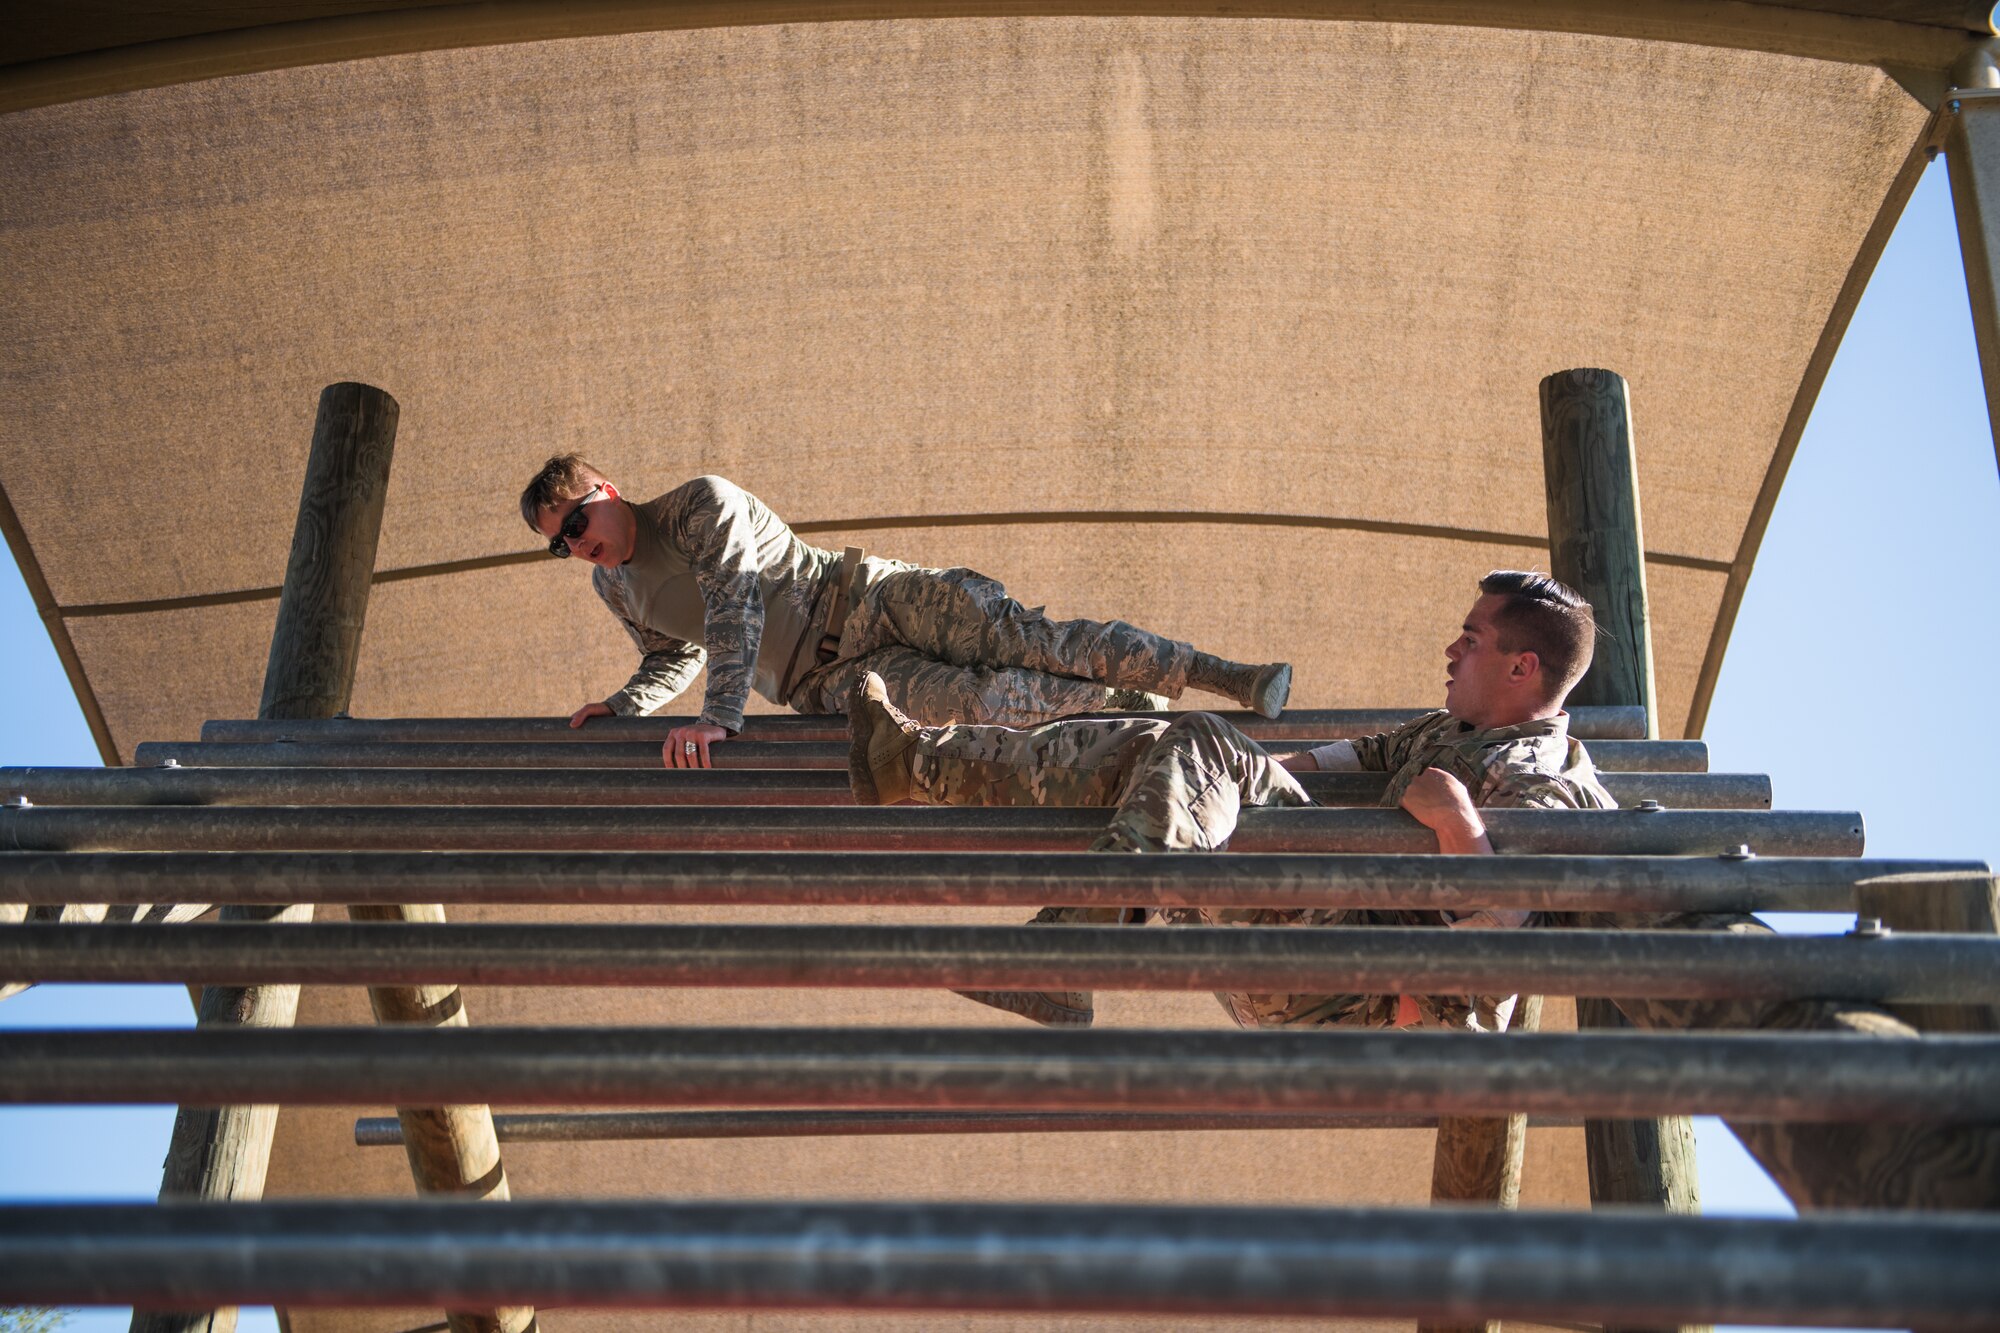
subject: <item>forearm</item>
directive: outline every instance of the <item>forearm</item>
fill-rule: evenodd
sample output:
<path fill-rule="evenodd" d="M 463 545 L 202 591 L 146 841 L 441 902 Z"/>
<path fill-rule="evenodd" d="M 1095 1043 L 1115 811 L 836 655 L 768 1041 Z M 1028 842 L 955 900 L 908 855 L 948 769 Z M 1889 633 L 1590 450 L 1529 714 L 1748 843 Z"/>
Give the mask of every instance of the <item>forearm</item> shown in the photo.
<path fill-rule="evenodd" d="M 681 694 L 701 669 L 701 659 L 678 653 L 663 652 L 648 654 L 628 682 L 604 701 L 615 714 L 622 716 L 644 716 L 657 712 Z"/>

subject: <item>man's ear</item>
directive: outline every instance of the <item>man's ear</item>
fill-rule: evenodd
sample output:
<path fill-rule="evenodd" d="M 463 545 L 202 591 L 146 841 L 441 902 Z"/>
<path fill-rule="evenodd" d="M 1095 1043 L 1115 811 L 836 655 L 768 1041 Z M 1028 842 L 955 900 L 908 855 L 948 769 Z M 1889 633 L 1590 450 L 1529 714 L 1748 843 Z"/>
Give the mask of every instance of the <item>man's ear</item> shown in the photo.
<path fill-rule="evenodd" d="M 614 500 L 620 498 L 617 488 L 611 482 L 607 481 L 602 484 L 607 498 Z"/>
<path fill-rule="evenodd" d="M 1532 650 L 1525 650 L 1515 655 L 1509 674 L 1509 684 L 1519 686 L 1534 686 L 1539 683 L 1540 673 L 1540 664 L 1539 655 Z"/>

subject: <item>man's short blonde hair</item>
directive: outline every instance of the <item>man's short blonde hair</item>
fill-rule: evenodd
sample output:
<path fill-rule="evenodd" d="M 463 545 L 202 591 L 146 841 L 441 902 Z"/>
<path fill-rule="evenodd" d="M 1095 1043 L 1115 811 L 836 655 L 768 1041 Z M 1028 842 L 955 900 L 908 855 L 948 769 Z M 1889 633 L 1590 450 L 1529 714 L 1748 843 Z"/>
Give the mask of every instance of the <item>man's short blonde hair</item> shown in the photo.
<path fill-rule="evenodd" d="M 520 509 L 525 522 L 539 533 L 537 519 L 540 511 L 585 494 L 594 487 L 608 482 L 607 478 L 579 454 L 569 453 L 550 458 L 535 475 L 521 494 Z"/>

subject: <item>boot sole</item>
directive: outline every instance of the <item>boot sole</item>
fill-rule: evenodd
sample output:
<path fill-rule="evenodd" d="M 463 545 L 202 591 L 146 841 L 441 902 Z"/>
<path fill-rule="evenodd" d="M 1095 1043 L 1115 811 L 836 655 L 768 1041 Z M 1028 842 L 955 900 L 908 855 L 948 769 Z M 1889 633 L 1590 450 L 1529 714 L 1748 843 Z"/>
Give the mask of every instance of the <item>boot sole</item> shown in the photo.
<path fill-rule="evenodd" d="M 991 1007 L 1026 1018 L 1047 1027 L 1089 1027 L 1094 1019 L 1094 1008 L 1081 1009 L 1055 1003 L 1046 993 L 1023 991 L 954 991 L 960 996 Z"/>

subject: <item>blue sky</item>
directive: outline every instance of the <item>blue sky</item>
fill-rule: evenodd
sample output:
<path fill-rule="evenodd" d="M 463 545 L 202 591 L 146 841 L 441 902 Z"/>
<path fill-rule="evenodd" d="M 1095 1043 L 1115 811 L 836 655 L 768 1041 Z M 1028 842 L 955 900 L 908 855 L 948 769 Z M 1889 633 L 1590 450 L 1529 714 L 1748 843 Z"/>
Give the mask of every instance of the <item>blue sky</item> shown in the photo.
<path fill-rule="evenodd" d="M 1812 417 L 1764 544 L 1719 680 L 1707 730 L 1715 770 L 1769 772 L 1782 807 L 1864 811 L 1871 855 L 2000 858 L 2000 828 L 1989 818 L 1983 737 L 1960 737 L 1952 717 L 1984 697 L 2000 644 L 1991 606 L 2000 577 L 2000 485 L 1980 381 L 1942 158 L 1927 173 L 1877 269 Z M 0 1198 L 145 1198 L 154 1193 L 172 1117 L 170 1109 L 0 1109 Z M 95 765 L 98 759 L 58 663 L 11 562 L 0 577 L 0 765 Z M 192 1017 L 180 988 L 43 987 L 0 1004 L 0 1026 L 187 1025 Z M 1789 1206 L 1718 1123 L 1697 1122 L 1704 1207 L 1717 1214 L 1789 1215 Z M 75 1333 L 126 1328 L 123 1312 L 89 1311 L 68 1326 Z M 1783 929 L 1843 929 L 1839 919 L 1776 918 Z M 276 1328 L 267 1311 L 246 1312 L 246 1333 Z M 1643 439 L 1644 402 L 1634 412 Z"/>

